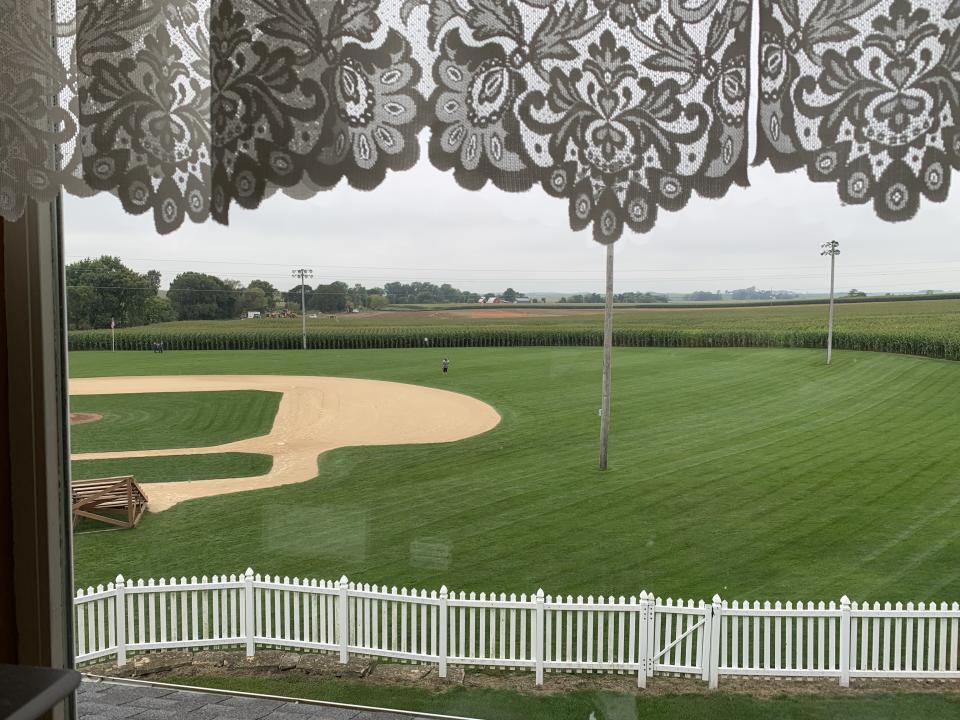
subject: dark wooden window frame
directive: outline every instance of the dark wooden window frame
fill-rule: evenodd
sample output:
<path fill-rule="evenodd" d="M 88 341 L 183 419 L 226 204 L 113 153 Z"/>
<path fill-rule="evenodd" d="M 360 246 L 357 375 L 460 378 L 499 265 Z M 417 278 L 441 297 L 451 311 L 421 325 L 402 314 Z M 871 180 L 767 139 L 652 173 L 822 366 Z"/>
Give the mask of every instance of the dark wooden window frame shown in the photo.
<path fill-rule="evenodd" d="M 70 526 L 68 401 L 61 207 L 60 199 L 50 203 L 30 202 L 23 218 L 14 223 L 0 221 L 0 387 L 0 567 L 0 662 L 67 669 L 73 665 L 72 588 L 72 554 Z M 54 710 L 55 719 L 75 716 L 71 700 Z"/>

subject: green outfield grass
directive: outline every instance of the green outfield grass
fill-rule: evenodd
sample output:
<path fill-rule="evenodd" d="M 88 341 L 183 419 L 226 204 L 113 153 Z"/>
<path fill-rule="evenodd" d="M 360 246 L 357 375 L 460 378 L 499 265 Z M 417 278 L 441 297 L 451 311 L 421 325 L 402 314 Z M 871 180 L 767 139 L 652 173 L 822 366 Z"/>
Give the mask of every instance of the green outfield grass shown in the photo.
<path fill-rule="evenodd" d="M 286 675 L 277 677 L 166 677 L 166 681 L 195 686 L 408 710 L 495 720 L 624 720 L 855 720 L 943 720 L 960 716 L 960 701 L 956 696 L 912 693 L 894 694 L 879 693 L 854 697 L 806 695 L 782 696 L 764 699 L 732 694 L 641 696 L 602 691 L 584 691 L 551 695 L 543 693 L 529 694 L 461 687 L 443 693 L 393 686 L 377 686 L 346 680 Z"/>
<path fill-rule="evenodd" d="M 595 346 L 601 341 L 602 309 L 526 306 L 422 311 L 400 310 L 307 318 L 307 343 L 312 347 L 328 349 L 421 347 L 425 345 L 461 347 L 495 346 Z M 617 308 L 614 342 L 622 346 L 699 347 L 825 347 L 827 305 L 805 304 L 756 307 Z M 960 360 L 960 299 L 846 303 L 836 306 L 835 348 L 856 350 L 875 350 Z M 117 349 L 149 350 L 153 342 L 162 338 L 169 350 L 260 349 L 297 349 L 302 346 L 300 319 L 253 319 L 249 320 L 175 322 L 119 330 L 116 335 Z M 104 350 L 111 347 L 110 330 L 70 332 L 70 348 L 76 350 Z"/>
<path fill-rule="evenodd" d="M 256 391 L 218 391 L 198 393 L 163 393 L 71 396 L 70 411 L 102 414 L 100 421 L 75 425 L 70 429 L 73 453 L 200 447 L 220 444 L 263 435 L 270 431 L 281 397 L 280 393 Z"/>
<path fill-rule="evenodd" d="M 79 536 L 75 546 L 77 584 L 106 582 L 121 572 L 127 577 L 227 573 L 245 568 L 291 576 L 350 577 L 367 582 L 482 591 L 634 594 L 645 588 L 664 596 L 795 599 L 953 600 L 960 596 L 960 495 L 958 491 L 960 364 L 905 356 L 841 352 L 827 369 L 822 351 L 722 349 L 616 349 L 610 472 L 596 471 L 601 352 L 593 348 L 450 349 L 451 375 L 439 374 L 440 352 L 429 350 L 297 352 L 72 353 L 73 376 L 159 374 L 284 373 L 376 378 L 450 388 L 488 401 L 503 415 L 500 426 L 480 436 L 451 444 L 340 449 L 320 457 L 318 478 L 307 483 L 186 502 L 160 514 L 148 513 L 136 530 Z"/>
<path fill-rule="evenodd" d="M 273 463 L 272 456 L 252 453 L 216 453 L 206 454 L 76 461 L 71 463 L 71 474 L 74 479 L 88 479 L 132 475 L 140 483 L 186 481 L 258 476 L 269 472 Z"/>

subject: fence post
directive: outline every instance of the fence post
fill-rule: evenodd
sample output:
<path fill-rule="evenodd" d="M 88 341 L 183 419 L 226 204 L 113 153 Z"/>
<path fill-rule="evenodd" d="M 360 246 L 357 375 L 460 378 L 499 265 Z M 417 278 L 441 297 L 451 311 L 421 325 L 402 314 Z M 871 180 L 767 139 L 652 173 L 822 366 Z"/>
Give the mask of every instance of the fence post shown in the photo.
<path fill-rule="evenodd" d="M 845 594 L 841 599 L 840 612 L 841 612 L 840 621 L 840 687 L 849 687 L 850 671 L 850 647 L 851 639 L 850 635 L 851 601 Z"/>
<path fill-rule="evenodd" d="M 256 631 L 255 627 L 254 590 L 253 584 L 254 576 L 252 569 L 248 567 L 244 575 L 245 620 L 246 648 L 246 657 L 253 657 L 255 653 L 255 639 Z"/>
<path fill-rule="evenodd" d="M 115 613 L 117 652 L 117 665 L 120 667 L 126 664 L 126 620 L 125 581 L 122 575 L 118 575 L 115 582 Z"/>
<path fill-rule="evenodd" d="M 349 638 L 350 634 L 349 623 L 348 588 L 348 579 L 345 575 L 340 578 L 339 587 L 338 616 L 338 626 L 340 650 L 340 663 L 344 664 L 348 663 L 349 657 Z"/>
<path fill-rule="evenodd" d="M 637 687 L 642 689 L 646 687 L 648 654 L 647 649 L 648 616 L 647 591 L 641 591 L 639 598 L 640 611 L 638 621 L 639 626 L 638 649 L 638 663 L 639 667 L 637 675 Z"/>
<path fill-rule="evenodd" d="M 702 671 L 701 680 L 709 682 L 710 678 L 710 659 L 712 656 L 713 613 L 712 605 L 706 605 L 701 602 L 704 613 L 703 617 L 704 623 L 701 636 L 703 644 L 701 653 Z"/>
<path fill-rule="evenodd" d="M 722 601 L 718 593 L 713 596 L 711 627 L 710 649 L 709 688 L 714 689 L 718 688 L 719 678 L 720 652 L 720 642 L 722 610 Z"/>
<path fill-rule="evenodd" d="M 646 673 L 648 678 L 653 677 L 655 671 L 656 659 L 656 650 L 655 643 L 656 639 L 655 624 L 657 623 L 656 612 L 656 604 L 657 600 L 654 592 L 647 592 L 647 636 L 646 665 L 647 669 Z"/>
<path fill-rule="evenodd" d="M 438 673 L 440 678 L 447 678 L 448 632 L 448 624 L 449 620 L 448 603 L 448 588 L 444 585 L 440 588 L 439 601 L 439 643 L 438 652 L 439 668 Z"/>
<path fill-rule="evenodd" d="M 542 588 L 537 591 L 535 598 L 534 658 L 535 662 L 535 685 L 542 686 L 544 679 L 544 629 L 545 625 L 544 618 L 544 593 Z"/>

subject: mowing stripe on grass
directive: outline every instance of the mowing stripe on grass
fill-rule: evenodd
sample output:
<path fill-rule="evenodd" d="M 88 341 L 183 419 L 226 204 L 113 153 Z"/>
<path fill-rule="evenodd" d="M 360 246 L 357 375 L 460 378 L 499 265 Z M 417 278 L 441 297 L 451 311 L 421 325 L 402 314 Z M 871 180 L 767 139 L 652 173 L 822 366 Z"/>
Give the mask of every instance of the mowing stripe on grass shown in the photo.
<path fill-rule="evenodd" d="M 270 455 L 247 453 L 217 453 L 185 456 L 137 457 L 117 459 L 72 461 L 71 474 L 74 479 L 87 479 L 128 475 L 133 475 L 139 483 L 191 481 L 240 477 L 251 477 L 269 473 L 274 460 Z"/>

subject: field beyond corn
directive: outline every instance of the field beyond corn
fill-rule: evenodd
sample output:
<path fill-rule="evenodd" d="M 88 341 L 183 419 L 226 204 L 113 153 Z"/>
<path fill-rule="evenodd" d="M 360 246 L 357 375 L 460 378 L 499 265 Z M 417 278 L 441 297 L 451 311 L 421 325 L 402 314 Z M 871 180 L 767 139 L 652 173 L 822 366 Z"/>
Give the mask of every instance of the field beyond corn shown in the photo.
<path fill-rule="evenodd" d="M 396 310 L 307 318 L 307 343 L 313 349 L 352 349 L 430 347 L 595 346 L 602 342 L 602 308 L 565 308 L 561 306 L 500 306 L 493 308 L 438 310 Z M 617 346 L 702 347 L 825 347 L 827 304 L 765 306 L 621 308 L 616 310 L 614 340 Z M 878 351 L 960 360 L 960 299 L 939 299 L 837 304 L 834 345 L 838 349 Z M 117 350 L 149 350 L 155 341 L 162 340 L 166 350 L 297 349 L 301 344 L 301 319 L 254 319 L 246 320 L 177 322 L 117 330 Z M 70 350 L 110 350 L 110 330 L 71 331 L 69 338 Z"/>

